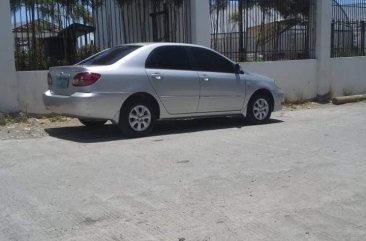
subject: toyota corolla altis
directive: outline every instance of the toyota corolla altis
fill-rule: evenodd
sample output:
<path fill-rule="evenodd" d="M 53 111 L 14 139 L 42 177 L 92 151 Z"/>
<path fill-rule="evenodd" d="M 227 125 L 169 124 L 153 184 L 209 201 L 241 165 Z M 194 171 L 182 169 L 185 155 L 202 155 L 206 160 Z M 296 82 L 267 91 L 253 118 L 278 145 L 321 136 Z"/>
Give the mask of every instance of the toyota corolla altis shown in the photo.
<path fill-rule="evenodd" d="M 94 55 L 81 62 L 71 66 L 53 67 L 49 69 L 48 80 L 49 90 L 44 93 L 44 102 L 47 108 L 54 113 L 77 117 L 84 125 L 92 127 L 102 125 L 109 120 L 118 125 L 124 134 L 130 136 L 143 136 L 148 134 L 153 128 L 156 121 L 166 119 L 188 118 L 235 115 L 243 115 L 251 122 L 260 124 L 266 122 L 270 117 L 272 112 L 280 110 L 284 97 L 283 93 L 273 79 L 243 71 L 239 64 L 212 50 L 198 45 L 170 43 L 138 43 L 118 46 L 105 50 Z"/>

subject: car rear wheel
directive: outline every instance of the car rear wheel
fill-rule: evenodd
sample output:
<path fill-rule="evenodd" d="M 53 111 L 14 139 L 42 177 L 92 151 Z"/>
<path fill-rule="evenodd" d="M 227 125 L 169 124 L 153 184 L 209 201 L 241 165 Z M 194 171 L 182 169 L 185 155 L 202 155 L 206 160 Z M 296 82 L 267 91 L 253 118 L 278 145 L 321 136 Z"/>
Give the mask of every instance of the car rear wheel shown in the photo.
<path fill-rule="evenodd" d="M 127 103 L 125 107 L 121 109 L 120 119 L 119 124 L 120 128 L 125 135 L 129 137 L 140 137 L 145 136 L 150 133 L 153 129 L 156 119 L 156 111 L 150 103 L 146 101 L 137 101 L 133 102 Z"/>
<path fill-rule="evenodd" d="M 248 105 L 247 113 L 246 117 L 248 121 L 254 124 L 262 124 L 267 122 L 270 118 L 272 111 L 271 101 L 269 97 L 267 95 L 263 94 L 258 94 L 254 96 L 253 96 L 250 101 Z"/>
<path fill-rule="evenodd" d="M 83 119 L 79 118 L 79 121 L 84 125 L 87 127 L 92 128 L 97 128 L 102 126 L 108 121 L 104 120 L 93 120 Z"/>

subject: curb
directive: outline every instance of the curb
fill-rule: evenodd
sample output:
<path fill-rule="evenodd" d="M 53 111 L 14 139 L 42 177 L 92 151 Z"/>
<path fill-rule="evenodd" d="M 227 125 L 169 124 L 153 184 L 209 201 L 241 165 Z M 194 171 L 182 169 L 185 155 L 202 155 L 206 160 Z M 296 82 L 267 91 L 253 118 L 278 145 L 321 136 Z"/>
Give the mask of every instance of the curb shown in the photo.
<path fill-rule="evenodd" d="M 366 100 L 366 94 L 364 94 L 360 95 L 346 96 L 336 97 L 332 99 L 332 103 L 336 105 L 339 105 L 347 103 L 357 102 L 361 101 Z"/>

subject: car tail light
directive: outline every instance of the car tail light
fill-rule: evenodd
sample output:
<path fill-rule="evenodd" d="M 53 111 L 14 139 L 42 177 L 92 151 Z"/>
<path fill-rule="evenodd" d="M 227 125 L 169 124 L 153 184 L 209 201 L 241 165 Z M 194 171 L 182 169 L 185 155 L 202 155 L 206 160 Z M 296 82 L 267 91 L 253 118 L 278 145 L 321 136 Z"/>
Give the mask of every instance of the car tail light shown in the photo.
<path fill-rule="evenodd" d="M 101 75 L 96 73 L 80 73 L 76 75 L 75 75 L 72 82 L 73 86 L 80 86 L 78 87 L 84 86 L 88 86 L 93 84 L 98 81 L 101 77 Z"/>
<path fill-rule="evenodd" d="M 52 77 L 50 73 L 48 73 L 47 80 L 48 85 L 51 86 L 53 82 L 52 79 Z"/>

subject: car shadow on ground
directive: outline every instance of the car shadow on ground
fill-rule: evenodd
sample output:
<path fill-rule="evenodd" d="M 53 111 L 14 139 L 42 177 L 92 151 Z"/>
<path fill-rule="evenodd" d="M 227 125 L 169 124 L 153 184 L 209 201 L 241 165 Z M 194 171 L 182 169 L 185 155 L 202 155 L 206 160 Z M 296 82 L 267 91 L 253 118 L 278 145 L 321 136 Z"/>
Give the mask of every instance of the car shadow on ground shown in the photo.
<path fill-rule="evenodd" d="M 157 122 L 154 131 L 148 136 L 158 136 L 176 134 L 189 133 L 212 130 L 235 128 L 242 128 L 251 125 L 241 117 L 221 117 L 217 118 L 197 119 L 163 121 Z M 70 141 L 84 143 L 93 143 L 113 141 L 126 139 L 127 140 L 132 138 L 125 138 L 116 125 L 109 124 L 99 128 L 93 129 L 83 126 L 76 126 L 52 128 L 46 128 L 45 130 L 49 136 Z M 275 119 L 272 119 L 264 125 L 282 123 L 283 121 Z"/>

